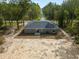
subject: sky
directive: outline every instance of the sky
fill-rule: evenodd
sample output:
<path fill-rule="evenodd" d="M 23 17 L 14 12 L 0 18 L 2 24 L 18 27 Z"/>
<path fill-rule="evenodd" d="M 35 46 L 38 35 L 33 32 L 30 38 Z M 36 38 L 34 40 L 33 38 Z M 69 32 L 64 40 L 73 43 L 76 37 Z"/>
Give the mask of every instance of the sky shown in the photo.
<path fill-rule="evenodd" d="M 61 4 L 63 3 L 63 0 L 32 0 L 32 2 L 38 3 L 40 6 L 42 8 L 50 2 L 56 3 L 60 5 Z"/>

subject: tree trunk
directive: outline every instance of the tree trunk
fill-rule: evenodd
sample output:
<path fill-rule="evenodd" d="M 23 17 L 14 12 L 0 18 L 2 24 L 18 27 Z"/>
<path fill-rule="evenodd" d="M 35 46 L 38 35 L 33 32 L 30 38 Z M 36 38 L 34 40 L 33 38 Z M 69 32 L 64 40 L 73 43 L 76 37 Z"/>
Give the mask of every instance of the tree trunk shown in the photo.
<path fill-rule="evenodd" d="M 24 25 L 24 19 L 23 21 L 23 27 Z"/>
<path fill-rule="evenodd" d="M 19 23 L 17 19 L 16 23 L 17 21 L 17 29 L 19 29 Z"/>
<path fill-rule="evenodd" d="M 6 20 L 4 20 L 5 24 L 6 27 L 7 25 L 7 24 Z"/>

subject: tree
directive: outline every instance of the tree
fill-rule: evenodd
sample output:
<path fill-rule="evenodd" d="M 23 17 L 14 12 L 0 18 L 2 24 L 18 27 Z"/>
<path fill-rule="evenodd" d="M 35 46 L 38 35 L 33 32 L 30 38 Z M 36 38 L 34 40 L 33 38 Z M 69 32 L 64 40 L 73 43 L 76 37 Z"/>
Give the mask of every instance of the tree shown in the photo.
<path fill-rule="evenodd" d="M 55 17 L 53 17 L 54 15 L 54 8 L 52 3 L 51 2 L 42 9 L 44 14 L 46 18 L 46 19 L 51 20 Z"/>
<path fill-rule="evenodd" d="M 41 9 L 38 4 L 32 3 L 31 2 L 31 6 L 29 10 L 28 15 L 30 20 L 37 19 L 41 18 L 40 17 L 41 11 Z"/>
<path fill-rule="evenodd" d="M 79 20 L 79 7 L 75 9 L 75 11 L 76 19 Z"/>
<path fill-rule="evenodd" d="M 59 19 L 58 17 L 59 27 L 63 28 L 64 26 L 64 10 L 62 6 L 61 9 L 59 13 Z"/>
<path fill-rule="evenodd" d="M 17 23 L 17 27 L 19 30 L 19 19 L 20 21 L 23 17 L 23 15 L 24 17 L 27 12 L 29 8 L 29 6 L 30 2 L 29 4 L 30 0 L 10 0 L 10 2 L 8 3 L 13 4 L 16 6 L 17 6 L 18 9 L 15 9 L 18 11 L 16 13 L 18 14 L 14 14 L 17 16 L 15 16 Z M 23 22 L 24 25 L 24 20 L 22 20 Z"/>

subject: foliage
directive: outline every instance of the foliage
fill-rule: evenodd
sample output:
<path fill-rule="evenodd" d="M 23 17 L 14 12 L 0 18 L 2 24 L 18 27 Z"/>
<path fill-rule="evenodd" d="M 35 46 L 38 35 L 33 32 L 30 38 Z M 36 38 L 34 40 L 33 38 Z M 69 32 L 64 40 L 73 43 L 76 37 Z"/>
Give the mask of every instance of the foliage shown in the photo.
<path fill-rule="evenodd" d="M 57 13 L 57 11 L 59 7 L 59 6 L 50 2 L 48 5 L 47 5 L 42 9 L 45 16 L 48 20 L 50 20 L 54 19 L 54 12 L 55 13 Z M 58 15 L 56 14 L 55 14 L 56 17 Z"/>
<path fill-rule="evenodd" d="M 79 34 L 79 22 L 74 22 L 76 23 L 73 23 L 72 27 L 71 24 L 68 25 L 66 29 L 67 32 L 70 33 L 72 34 L 70 35 L 75 35 Z"/>
<path fill-rule="evenodd" d="M 40 17 L 41 13 L 41 11 L 40 13 L 41 9 L 39 5 L 34 3 L 31 3 L 31 6 L 28 12 L 29 21 L 30 20 L 38 19 Z"/>
<path fill-rule="evenodd" d="M 76 19 L 79 20 L 79 7 L 75 9 L 75 11 Z"/>
<path fill-rule="evenodd" d="M 40 15 L 40 8 L 38 4 L 32 3 L 31 4 L 31 0 L 10 0 L 8 1 L 9 3 L 6 2 L 6 0 L 5 0 L 1 2 L 0 3 L 0 18 L 1 16 L 3 21 L 4 19 L 5 27 L 7 25 L 7 21 L 9 21 L 9 25 L 12 25 L 12 21 L 16 21 L 18 30 L 19 28 L 19 21 L 21 20 L 24 26 L 24 20 L 30 19 L 28 20 L 34 19 L 38 19 Z"/>
<path fill-rule="evenodd" d="M 45 16 L 48 20 L 54 20 L 52 21 L 57 20 L 58 21 L 59 27 L 64 28 L 65 28 L 66 32 L 68 32 L 71 36 L 75 36 L 76 41 L 79 42 L 79 0 L 66 0 L 61 4 L 63 5 L 59 5 L 52 3 L 50 3 L 47 5 L 42 9 Z"/>
<path fill-rule="evenodd" d="M 0 21 L 0 28 L 3 24 L 3 22 L 1 18 Z"/>
<path fill-rule="evenodd" d="M 79 13 L 78 10 L 79 12 L 79 0 L 68 0 L 66 1 L 65 1 L 61 4 L 63 5 L 58 5 L 54 3 L 50 3 L 43 8 L 43 12 L 47 19 L 50 20 L 58 20 L 59 24 L 59 26 L 63 28 L 64 27 L 68 25 L 66 24 L 71 24 L 71 26 L 74 20 L 75 19 L 79 19 L 79 15 L 78 17 Z"/>
<path fill-rule="evenodd" d="M 75 38 L 75 43 L 78 44 L 79 44 L 79 36 L 78 34 Z"/>
<path fill-rule="evenodd" d="M 75 24 L 74 22 L 72 27 L 70 23 L 65 30 L 65 31 L 69 33 L 70 35 L 75 37 L 75 43 L 79 44 L 79 22 L 75 22 Z"/>

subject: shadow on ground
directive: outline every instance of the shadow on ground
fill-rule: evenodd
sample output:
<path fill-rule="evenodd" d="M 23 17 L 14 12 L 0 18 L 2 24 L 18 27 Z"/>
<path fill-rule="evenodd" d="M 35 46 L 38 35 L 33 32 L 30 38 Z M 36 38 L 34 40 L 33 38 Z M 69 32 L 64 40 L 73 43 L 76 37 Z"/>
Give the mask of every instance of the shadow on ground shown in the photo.
<path fill-rule="evenodd" d="M 20 32 L 22 33 L 15 38 L 20 38 L 29 39 L 27 38 L 32 39 L 37 39 L 35 38 L 40 39 L 64 39 L 65 37 L 65 35 L 64 34 L 60 32 L 56 34 L 47 34 L 49 33 L 37 35 L 33 34 L 25 34 L 24 32 Z"/>

